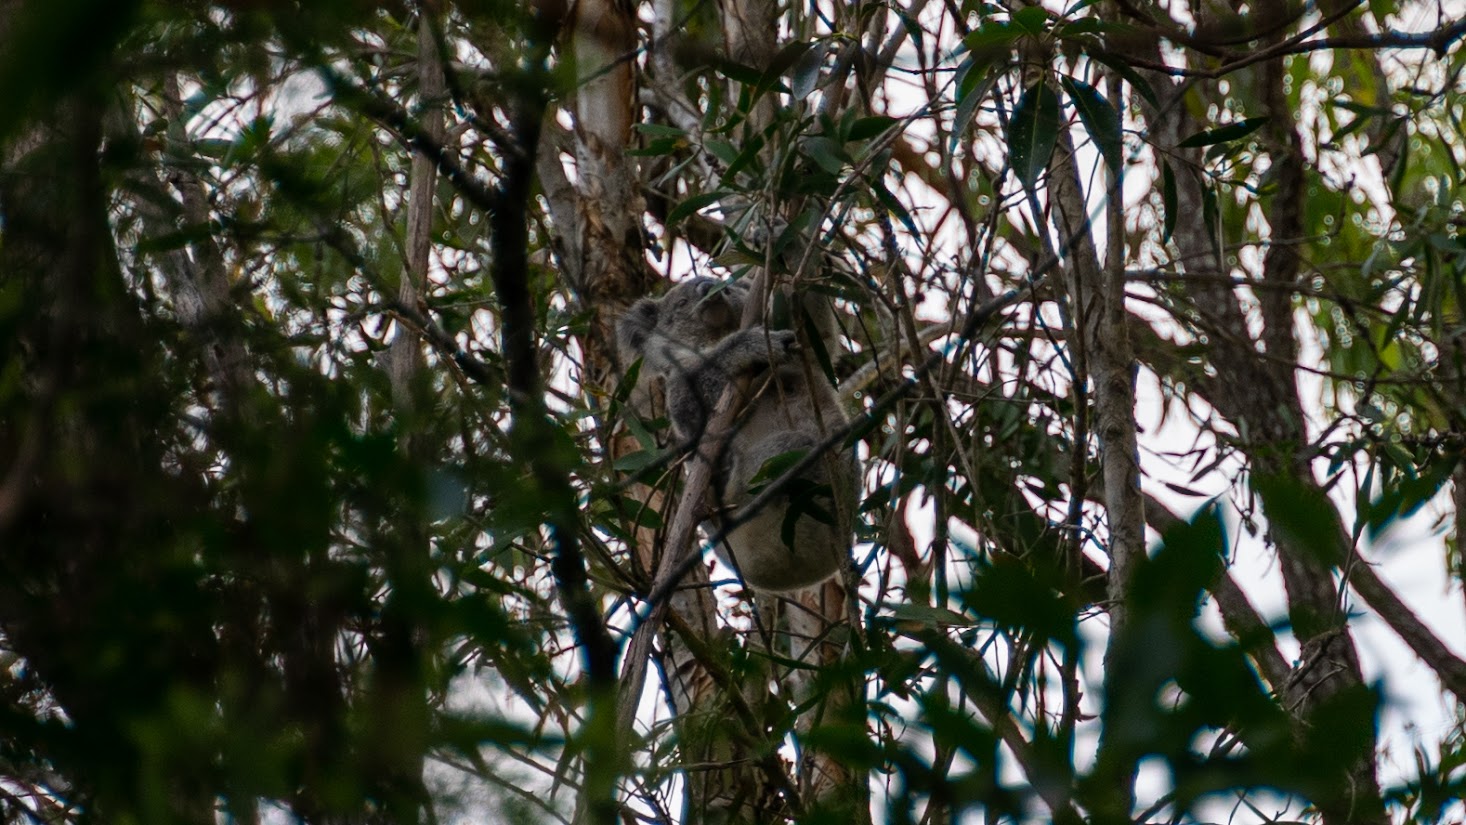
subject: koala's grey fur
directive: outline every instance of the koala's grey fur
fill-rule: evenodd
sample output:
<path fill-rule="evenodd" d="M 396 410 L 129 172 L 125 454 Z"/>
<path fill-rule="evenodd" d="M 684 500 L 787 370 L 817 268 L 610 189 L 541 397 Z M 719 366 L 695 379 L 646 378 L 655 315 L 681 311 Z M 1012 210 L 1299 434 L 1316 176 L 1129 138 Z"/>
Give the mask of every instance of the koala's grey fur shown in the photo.
<path fill-rule="evenodd" d="M 755 377 L 723 456 L 716 456 L 715 480 L 726 513 L 749 500 L 748 484 L 768 459 L 790 451 L 814 449 L 827 431 L 847 422 L 834 389 L 817 370 L 811 383 L 797 356 L 796 334 L 791 330 L 739 329 L 749 289 L 745 283 L 696 278 L 678 283 L 662 297 L 639 300 L 618 323 L 617 334 L 621 357 L 626 364 L 643 359 L 633 404 L 644 416 L 652 412 L 656 384 L 664 388 L 666 413 L 676 437 L 684 444 L 701 442 L 709 419 L 726 386 L 744 375 Z M 833 575 L 849 554 L 857 480 L 852 460 L 834 453 L 815 463 L 803 479 L 823 489 L 812 502 L 835 523 L 828 523 L 805 509 L 796 520 L 791 543 L 784 543 L 784 522 L 793 501 L 787 494 L 774 499 L 750 520 L 731 529 L 718 553 L 732 560 L 745 582 L 757 590 L 784 591 L 813 585 Z"/>

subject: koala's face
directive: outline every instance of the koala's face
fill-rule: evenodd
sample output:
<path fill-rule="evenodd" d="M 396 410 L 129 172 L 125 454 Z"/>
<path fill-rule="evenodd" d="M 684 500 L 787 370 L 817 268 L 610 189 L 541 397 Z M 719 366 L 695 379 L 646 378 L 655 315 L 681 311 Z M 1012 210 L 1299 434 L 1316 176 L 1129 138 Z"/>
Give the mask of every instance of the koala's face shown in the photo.
<path fill-rule="evenodd" d="M 707 277 L 699 277 L 679 283 L 658 301 L 657 332 L 673 340 L 695 345 L 709 344 L 717 341 L 738 329 L 748 289 L 741 281 L 730 283 Z"/>
<path fill-rule="evenodd" d="M 618 339 L 623 352 L 633 358 L 642 351 L 651 336 L 656 336 L 692 349 L 698 349 L 716 342 L 739 328 L 748 289 L 747 285 L 703 277 L 680 282 L 661 298 L 645 298 L 634 304 L 618 325 Z"/>

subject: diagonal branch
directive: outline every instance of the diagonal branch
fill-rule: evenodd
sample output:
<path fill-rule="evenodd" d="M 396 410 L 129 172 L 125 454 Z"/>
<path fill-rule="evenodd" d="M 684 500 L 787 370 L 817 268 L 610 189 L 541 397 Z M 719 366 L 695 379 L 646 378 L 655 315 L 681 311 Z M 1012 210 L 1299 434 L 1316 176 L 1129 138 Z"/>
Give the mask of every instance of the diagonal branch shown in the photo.
<path fill-rule="evenodd" d="M 1408 50 L 1429 49 L 1441 57 L 1466 33 L 1466 17 L 1441 28 L 1425 32 L 1404 32 L 1392 30 L 1374 34 L 1354 33 L 1310 40 L 1302 35 L 1256 51 L 1242 54 L 1228 54 L 1229 60 L 1211 69 L 1200 69 L 1171 65 L 1159 60 L 1140 58 L 1103 49 L 1092 49 L 1094 54 L 1123 61 L 1136 67 L 1171 76 L 1204 79 L 1217 79 L 1252 65 L 1285 56 L 1311 53 L 1316 51 L 1397 49 Z"/>

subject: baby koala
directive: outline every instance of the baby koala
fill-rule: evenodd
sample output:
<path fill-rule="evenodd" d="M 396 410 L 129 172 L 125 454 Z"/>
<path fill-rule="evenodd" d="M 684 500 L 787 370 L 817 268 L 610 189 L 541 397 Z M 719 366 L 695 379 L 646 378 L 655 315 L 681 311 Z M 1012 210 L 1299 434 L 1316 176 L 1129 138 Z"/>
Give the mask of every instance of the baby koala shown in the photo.
<path fill-rule="evenodd" d="M 632 403 L 642 415 L 652 415 L 655 386 L 663 385 L 666 413 L 676 437 L 684 444 L 702 443 L 709 419 L 725 388 L 745 374 L 753 378 L 723 455 L 713 457 L 722 515 L 728 515 L 752 498 L 747 486 L 769 459 L 790 451 L 814 449 L 828 431 L 847 422 L 833 387 L 817 371 L 811 383 L 797 356 L 796 336 L 792 330 L 738 329 L 749 292 L 748 284 L 701 277 L 679 282 L 662 297 L 639 300 L 618 322 L 617 335 L 623 363 L 643 360 Z M 787 591 L 815 584 L 834 574 L 849 554 L 857 478 L 850 458 L 836 453 L 821 459 L 752 518 L 728 531 L 718 553 L 733 563 L 746 583 L 758 591 Z M 800 507 L 786 543 L 786 520 L 795 506 Z"/>

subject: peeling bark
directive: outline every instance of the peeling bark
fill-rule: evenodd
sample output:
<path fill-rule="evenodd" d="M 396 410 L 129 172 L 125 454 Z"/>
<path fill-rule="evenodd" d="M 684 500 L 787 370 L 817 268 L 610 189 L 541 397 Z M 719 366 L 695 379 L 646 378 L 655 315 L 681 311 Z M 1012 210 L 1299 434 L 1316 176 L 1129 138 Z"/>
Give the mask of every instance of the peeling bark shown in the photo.
<path fill-rule="evenodd" d="M 634 162 L 624 154 L 632 144 L 632 124 L 636 98 L 631 59 L 636 46 L 635 10 L 626 0 L 586 0 L 576 5 L 573 40 L 576 76 L 581 81 L 574 100 L 575 153 L 577 164 L 578 217 L 581 282 L 577 285 L 588 304 L 598 308 L 610 301 L 606 311 L 597 312 L 596 336 L 589 354 L 596 369 L 604 369 L 615 363 L 611 324 L 616 314 L 637 297 L 649 292 L 653 281 L 643 258 L 644 234 L 640 219 L 645 210 Z"/>
<path fill-rule="evenodd" d="M 203 342 L 206 367 L 219 393 L 218 409 L 226 417 L 252 427 L 258 421 L 251 410 L 252 396 L 258 387 L 248 353 L 237 328 L 239 321 L 222 251 L 210 231 L 191 243 L 192 259 L 181 251 L 167 257 L 173 263 L 170 281 L 180 319 Z M 167 177 L 180 198 L 181 217 L 188 227 L 215 227 L 203 184 L 186 166 L 176 166 Z M 171 147 L 181 156 L 190 155 L 177 76 L 169 72 L 164 81 L 163 105 L 169 120 L 167 137 Z M 166 232 L 167 220 L 154 205 L 137 198 L 146 220 L 161 233 Z"/>
<path fill-rule="evenodd" d="M 395 586 L 383 605 L 380 630 L 373 649 L 377 667 L 366 701 L 376 710 L 370 743 L 392 787 L 404 789 L 407 798 L 388 800 L 393 819 L 416 819 L 420 812 L 413 798 L 428 806 L 430 797 L 423 784 L 426 733 L 431 723 L 425 685 L 426 653 L 423 648 L 424 633 L 407 604 L 431 590 L 432 562 L 428 528 L 420 512 L 409 512 L 395 527 L 397 536 L 387 556 Z M 432 410 L 430 378 L 427 374 L 420 331 L 398 320 L 384 359 L 391 395 L 401 432 L 399 448 L 415 472 L 429 464 L 431 447 L 423 441 L 420 419 Z M 437 176 L 436 161 L 418 152 L 411 159 L 404 243 L 404 267 L 397 286 L 397 300 L 402 307 L 424 308 L 428 281 Z M 425 7 L 419 15 L 417 30 L 418 123 L 423 136 L 442 147 L 446 131 L 441 107 L 445 94 L 444 70 L 432 11 Z"/>
<path fill-rule="evenodd" d="M 431 234 L 437 177 L 436 163 L 432 159 L 420 153 L 412 155 L 407 202 L 404 270 L 398 285 L 397 298 L 402 305 L 416 308 L 422 304 L 427 281 L 431 249 Z M 446 130 L 440 108 L 445 92 L 443 68 L 437 40 L 432 31 L 434 22 L 427 18 L 425 11 L 418 24 L 418 123 L 423 135 L 438 145 L 442 146 Z M 422 407 L 420 393 L 413 389 L 420 381 L 424 363 L 421 346 L 421 335 L 399 322 L 385 358 L 393 399 L 399 411 L 410 418 Z"/>

